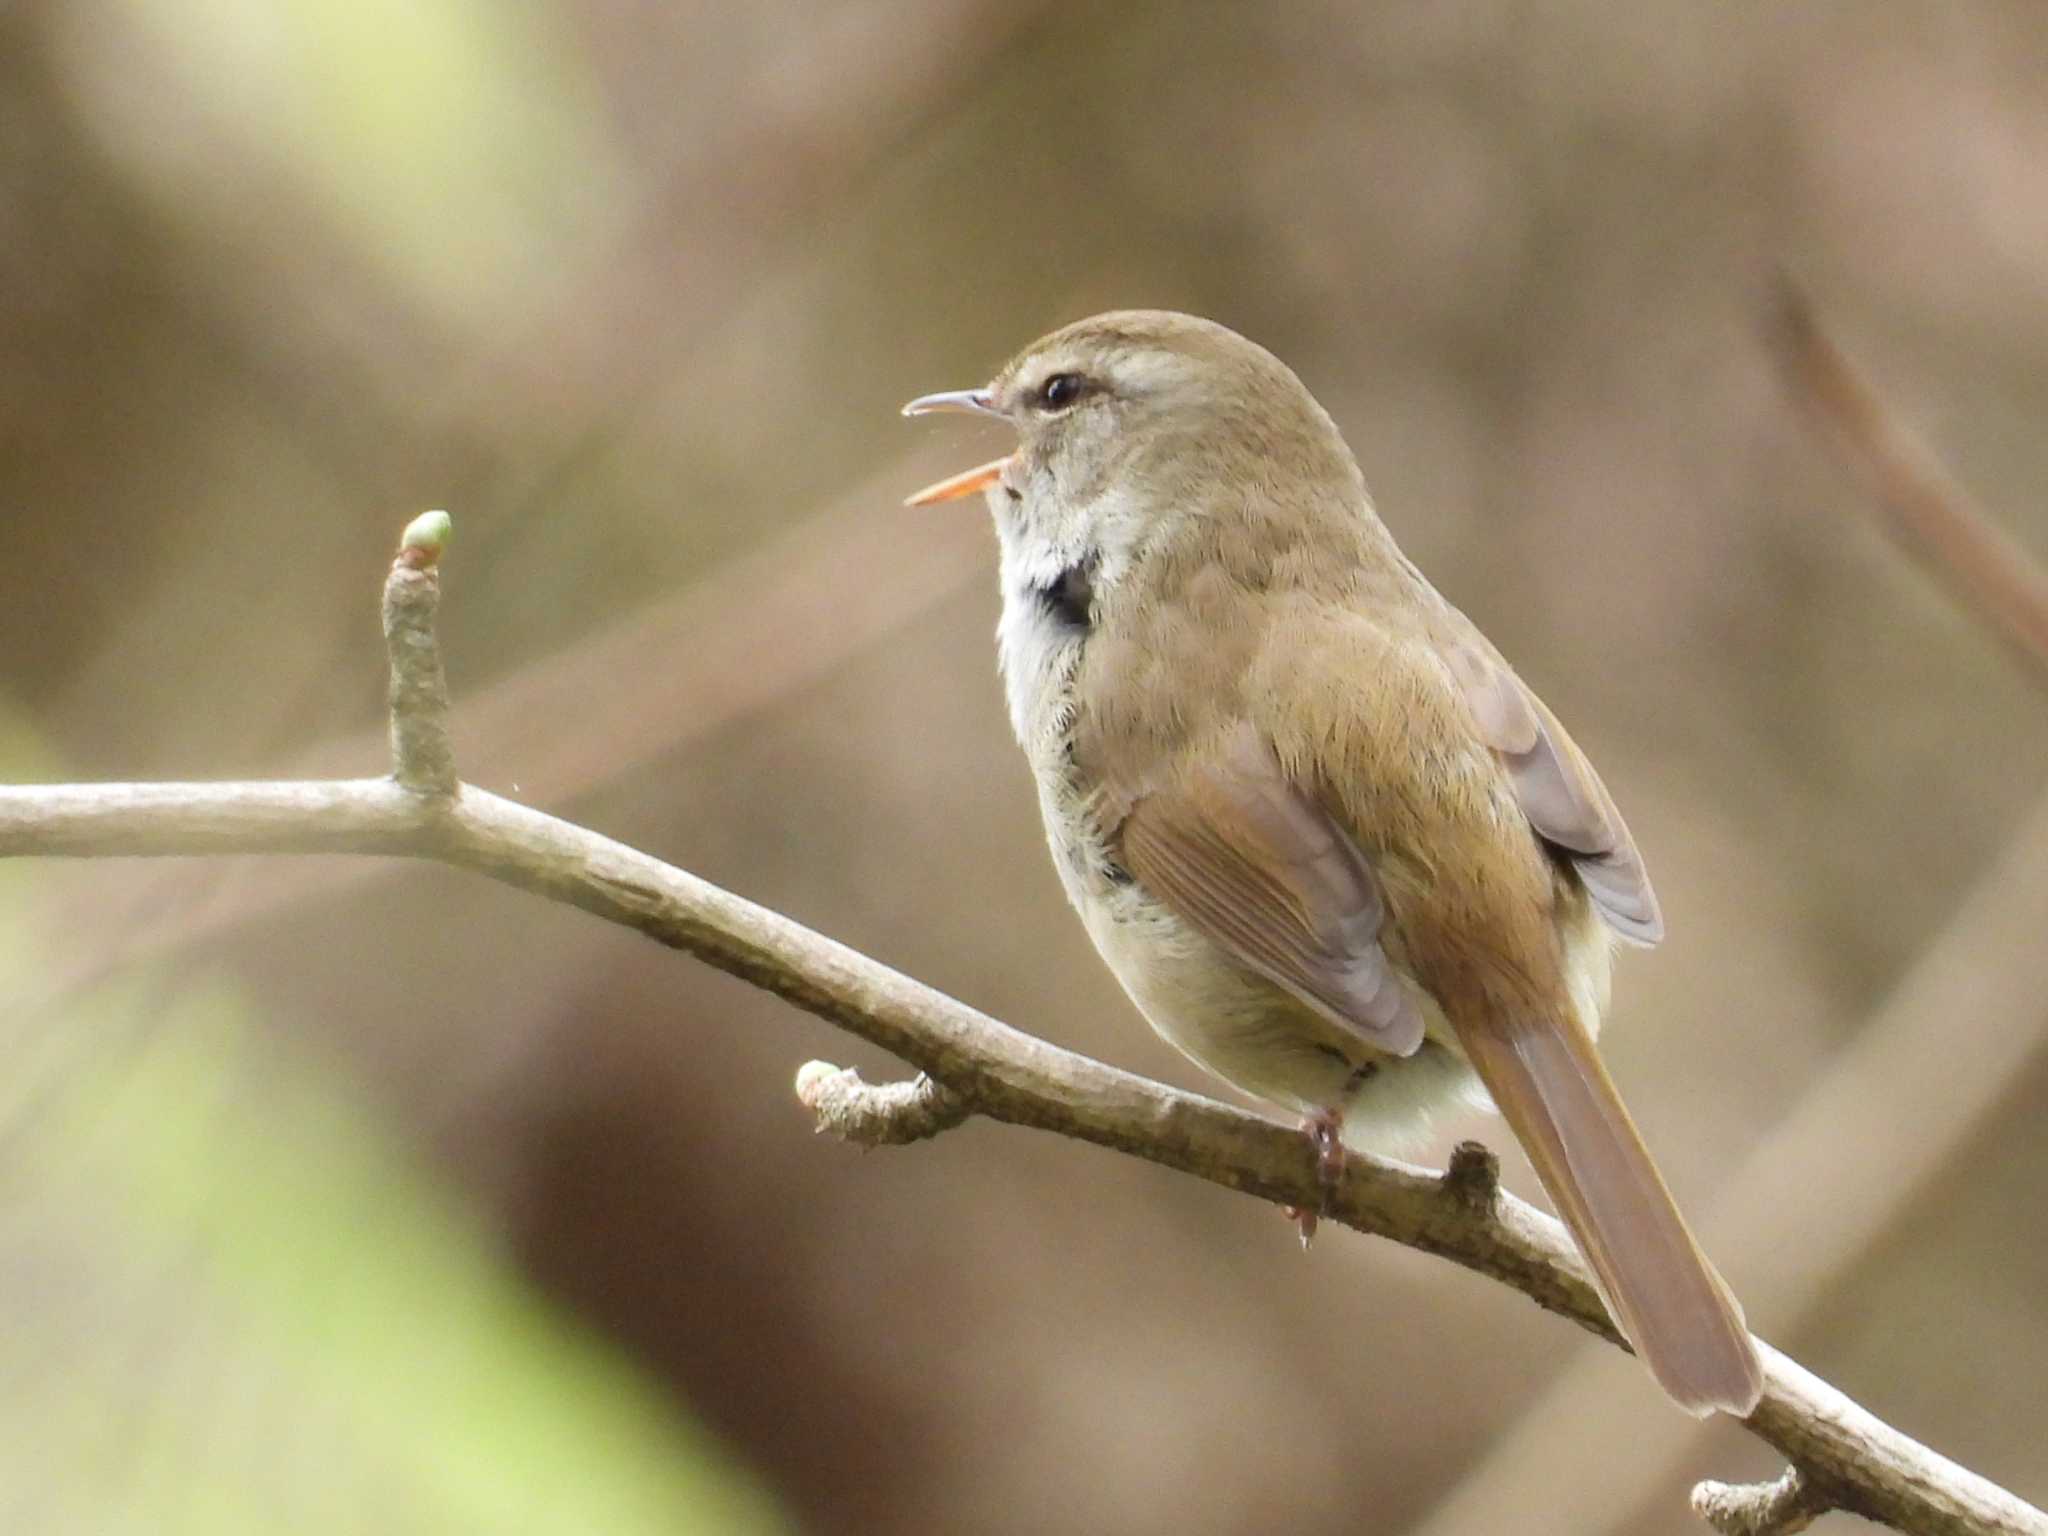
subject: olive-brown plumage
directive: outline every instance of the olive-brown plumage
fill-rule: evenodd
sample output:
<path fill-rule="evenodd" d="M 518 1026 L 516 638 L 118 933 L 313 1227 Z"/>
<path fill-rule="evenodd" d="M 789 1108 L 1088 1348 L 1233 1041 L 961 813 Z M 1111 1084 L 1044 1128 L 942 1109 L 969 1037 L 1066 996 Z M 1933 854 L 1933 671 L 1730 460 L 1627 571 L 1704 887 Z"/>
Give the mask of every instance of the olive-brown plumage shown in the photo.
<path fill-rule="evenodd" d="M 1611 936 L 1654 944 L 1663 923 L 1640 856 L 1610 796 L 1564 729 L 1476 629 L 1402 555 L 1373 509 L 1342 436 L 1298 379 L 1268 352 L 1218 325 L 1181 314 L 1135 311 L 1096 316 L 1054 333 L 1020 353 L 986 389 L 926 397 L 906 410 L 963 409 L 1008 419 L 1021 441 L 1009 458 L 933 488 L 928 501 L 985 489 L 1002 547 L 1001 657 L 1013 723 L 1037 776 L 1049 842 L 1066 888 L 1099 950 L 1154 1028 L 1214 1074 L 1356 1142 L 1387 1141 L 1447 1099 L 1491 1095 L 1586 1255 L 1615 1320 L 1669 1394 L 1692 1412 L 1752 1410 L 1761 1374 L 1740 1310 L 1686 1228 L 1592 1045 L 1607 1003 Z"/>

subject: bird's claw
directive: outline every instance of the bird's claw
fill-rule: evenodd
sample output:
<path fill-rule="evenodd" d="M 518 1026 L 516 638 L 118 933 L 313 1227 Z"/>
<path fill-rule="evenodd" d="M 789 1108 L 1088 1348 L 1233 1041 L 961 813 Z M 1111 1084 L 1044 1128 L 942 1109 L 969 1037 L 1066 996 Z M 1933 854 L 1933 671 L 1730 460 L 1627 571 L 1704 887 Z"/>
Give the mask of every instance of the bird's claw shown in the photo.
<path fill-rule="evenodd" d="M 1282 1209 L 1297 1226 L 1304 1251 L 1309 1248 L 1317 1230 L 1320 1216 L 1327 1213 L 1335 1190 L 1341 1182 L 1346 1164 L 1346 1153 L 1341 1138 L 1341 1120 L 1338 1112 L 1325 1110 L 1304 1120 L 1304 1129 L 1316 1155 L 1316 1173 L 1323 1195 L 1317 1207 L 1286 1206 Z"/>

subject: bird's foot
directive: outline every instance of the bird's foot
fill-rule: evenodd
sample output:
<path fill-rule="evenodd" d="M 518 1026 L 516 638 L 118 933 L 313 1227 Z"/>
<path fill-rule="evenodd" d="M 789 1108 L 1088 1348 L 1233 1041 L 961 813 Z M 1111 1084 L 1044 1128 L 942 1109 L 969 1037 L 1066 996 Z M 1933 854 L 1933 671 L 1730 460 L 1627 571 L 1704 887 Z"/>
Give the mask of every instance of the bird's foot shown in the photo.
<path fill-rule="evenodd" d="M 1327 1213 L 1331 1197 L 1342 1179 L 1346 1164 L 1346 1153 L 1341 1138 L 1341 1113 L 1333 1109 L 1326 1109 L 1304 1119 L 1304 1130 L 1315 1152 L 1317 1176 L 1323 1194 L 1315 1208 L 1291 1206 L 1283 1207 L 1284 1212 L 1296 1223 L 1304 1251 L 1312 1244 L 1321 1215 Z"/>

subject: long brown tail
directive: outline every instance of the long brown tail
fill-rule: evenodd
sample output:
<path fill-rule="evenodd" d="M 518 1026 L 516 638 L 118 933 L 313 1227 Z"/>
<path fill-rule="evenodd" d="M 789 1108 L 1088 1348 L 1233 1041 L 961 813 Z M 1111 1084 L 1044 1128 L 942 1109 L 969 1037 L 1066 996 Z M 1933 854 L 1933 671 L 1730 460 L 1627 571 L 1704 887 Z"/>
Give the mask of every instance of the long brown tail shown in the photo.
<path fill-rule="evenodd" d="M 1694 1240 L 1583 1027 L 1572 1018 L 1560 1025 L 1547 1022 L 1462 1030 L 1462 1043 L 1591 1266 L 1610 1314 L 1663 1388 L 1684 1408 L 1702 1417 L 1716 1409 L 1747 1417 L 1760 1399 L 1763 1375 L 1739 1305 Z"/>

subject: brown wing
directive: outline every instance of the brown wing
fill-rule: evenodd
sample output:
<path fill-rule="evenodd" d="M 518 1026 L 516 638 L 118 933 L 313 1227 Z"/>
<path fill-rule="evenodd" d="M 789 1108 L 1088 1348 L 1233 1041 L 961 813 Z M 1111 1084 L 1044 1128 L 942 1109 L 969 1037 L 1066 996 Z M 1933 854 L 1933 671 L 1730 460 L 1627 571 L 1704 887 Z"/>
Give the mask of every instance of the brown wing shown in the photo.
<path fill-rule="evenodd" d="M 1468 642 L 1455 642 L 1445 652 L 1485 740 L 1506 767 L 1518 801 L 1531 826 L 1569 859 L 1600 914 L 1614 931 L 1635 942 L 1651 946 L 1663 938 L 1663 919 L 1643 861 L 1619 812 L 1593 768 L 1549 710 L 1502 661 Z"/>
<path fill-rule="evenodd" d="M 1151 893 L 1236 959 L 1380 1050 L 1406 1056 L 1420 1047 L 1424 1025 L 1413 998 L 1395 975 L 1378 941 L 1385 910 L 1376 878 L 1364 854 L 1329 814 L 1285 780 L 1271 751 L 1249 726 L 1243 726 L 1217 757 L 1137 801 L 1119 830 L 1123 866 Z"/>

